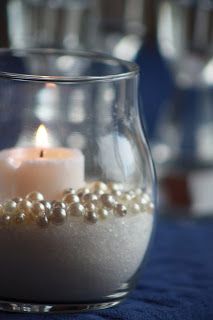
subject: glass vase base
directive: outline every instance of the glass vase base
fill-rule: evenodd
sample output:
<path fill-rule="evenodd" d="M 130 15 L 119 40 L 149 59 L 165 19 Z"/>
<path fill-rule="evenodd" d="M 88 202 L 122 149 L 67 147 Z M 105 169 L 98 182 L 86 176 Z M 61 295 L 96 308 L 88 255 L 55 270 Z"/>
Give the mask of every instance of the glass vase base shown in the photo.
<path fill-rule="evenodd" d="M 86 312 L 88 311 L 104 309 L 116 306 L 117 305 L 123 301 L 123 298 L 118 300 L 109 302 L 93 303 L 77 303 L 71 304 L 73 303 L 67 304 L 52 304 L 31 303 L 8 301 L 0 300 L 0 311 L 6 312 L 23 313 L 75 313 Z"/>

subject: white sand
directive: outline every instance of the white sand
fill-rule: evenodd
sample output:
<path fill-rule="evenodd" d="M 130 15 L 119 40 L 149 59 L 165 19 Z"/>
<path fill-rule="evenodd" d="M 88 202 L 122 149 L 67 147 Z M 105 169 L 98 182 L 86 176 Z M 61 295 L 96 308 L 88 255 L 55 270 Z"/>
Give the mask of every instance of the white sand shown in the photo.
<path fill-rule="evenodd" d="M 35 225 L 19 226 L 12 226 L 6 229 L 0 228 L 0 297 L 9 299 L 26 300 L 33 302 L 71 302 L 99 300 L 106 295 L 113 293 L 124 285 L 135 273 L 144 257 L 151 234 L 153 222 L 153 215 L 148 213 L 134 215 L 129 214 L 123 218 L 113 216 L 104 221 L 100 221 L 93 225 L 83 222 L 77 218 L 70 218 L 64 225 L 58 226 L 50 225 L 46 230 Z"/>

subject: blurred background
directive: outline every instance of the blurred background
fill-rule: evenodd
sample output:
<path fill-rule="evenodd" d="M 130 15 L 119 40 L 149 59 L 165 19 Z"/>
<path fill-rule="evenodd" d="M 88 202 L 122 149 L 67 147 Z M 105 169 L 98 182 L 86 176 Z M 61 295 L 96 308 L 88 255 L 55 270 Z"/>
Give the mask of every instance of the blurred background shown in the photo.
<path fill-rule="evenodd" d="M 157 173 L 159 186 L 159 213 L 183 216 L 189 215 L 199 217 L 213 214 L 213 0 L 75 0 L 1 0 L 0 5 L 0 46 L 18 48 L 39 48 L 90 49 L 109 53 L 120 58 L 137 62 L 141 68 L 140 87 L 140 113 L 152 151 Z M 40 92 L 37 103 L 38 117 L 43 119 L 51 117 L 51 105 L 58 102 L 57 91 L 47 87 Z M 78 95 L 79 106 L 75 114 L 70 115 L 76 126 L 84 115 L 81 109 L 81 100 L 88 98 Z M 11 60 L 7 62 L 20 73 L 23 69 L 21 62 Z M 71 62 L 65 55 L 63 60 L 58 61 L 60 67 L 65 69 Z M 81 137 L 75 136 L 70 139 L 71 144 L 77 146 L 82 145 Z M 110 99 L 110 90 L 104 93 L 106 99 Z M 68 102 L 72 104 L 72 96 Z"/>

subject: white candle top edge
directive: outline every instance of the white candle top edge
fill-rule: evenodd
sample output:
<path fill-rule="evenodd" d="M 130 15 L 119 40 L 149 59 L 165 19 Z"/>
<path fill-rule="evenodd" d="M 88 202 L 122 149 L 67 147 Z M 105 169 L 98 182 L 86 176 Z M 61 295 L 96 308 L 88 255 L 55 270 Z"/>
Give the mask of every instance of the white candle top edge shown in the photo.
<path fill-rule="evenodd" d="M 75 162 L 84 162 L 84 157 L 82 152 L 78 149 L 73 149 L 58 147 L 60 148 L 48 148 L 30 147 L 25 148 L 17 148 L 3 149 L 0 153 L 0 162 L 4 161 L 8 163 L 12 166 L 17 168 L 23 163 L 40 163 L 57 162 L 57 163 L 62 162 L 70 161 Z M 40 156 L 41 151 L 43 151 L 43 157 Z"/>

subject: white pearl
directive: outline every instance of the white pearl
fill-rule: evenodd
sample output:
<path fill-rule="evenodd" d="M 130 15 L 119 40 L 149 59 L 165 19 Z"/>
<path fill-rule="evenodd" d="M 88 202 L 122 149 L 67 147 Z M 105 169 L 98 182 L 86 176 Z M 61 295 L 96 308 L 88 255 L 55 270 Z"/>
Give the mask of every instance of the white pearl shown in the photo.
<path fill-rule="evenodd" d="M 144 200 L 148 202 L 151 200 L 150 196 L 146 193 L 144 193 L 143 196 Z"/>
<path fill-rule="evenodd" d="M 146 210 L 147 204 L 148 206 L 148 201 L 147 201 L 143 199 L 142 198 L 139 202 L 140 205 L 143 210 Z"/>
<path fill-rule="evenodd" d="M 36 217 L 36 224 L 40 227 L 44 228 L 48 226 L 48 221 L 49 223 L 47 216 L 45 215 L 40 215 Z"/>
<path fill-rule="evenodd" d="M 24 212 L 20 212 L 16 214 L 15 219 L 15 223 L 19 224 L 23 224 L 25 222 L 26 216 Z"/>
<path fill-rule="evenodd" d="M 134 190 L 130 190 L 129 193 L 129 194 L 131 197 L 131 199 L 134 199 L 136 196 L 136 194 Z"/>
<path fill-rule="evenodd" d="M 98 216 L 96 212 L 92 211 L 88 211 L 85 216 L 85 220 L 90 223 L 96 223 L 98 220 Z"/>
<path fill-rule="evenodd" d="M 49 216 L 52 208 L 52 205 L 50 201 L 43 200 L 39 203 L 42 203 L 44 205 L 45 209 L 45 213 L 48 217 Z"/>
<path fill-rule="evenodd" d="M 14 197 L 16 198 L 11 199 L 18 204 L 19 202 L 23 201 L 23 198 L 19 197 Z"/>
<path fill-rule="evenodd" d="M 32 192 L 31 192 L 26 196 L 26 200 L 35 201 L 40 201 L 44 200 L 44 197 L 40 192 L 34 191 Z"/>
<path fill-rule="evenodd" d="M 143 194 L 143 195 L 140 199 L 139 203 L 141 207 L 142 212 L 144 212 L 148 211 L 149 204 L 151 201 L 149 195 L 145 194 Z"/>
<path fill-rule="evenodd" d="M 105 194 L 101 195 L 100 199 L 104 207 L 111 209 L 113 208 L 115 204 L 115 200 L 113 196 L 109 194 Z"/>
<path fill-rule="evenodd" d="M 40 203 L 41 203 L 46 207 L 44 208 L 51 209 L 52 206 L 50 201 L 44 200 L 40 201 Z"/>
<path fill-rule="evenodd" d="M 42 203 L 38 202 L 34 202 L 33 204 L 32 211 L 31 209 L 32 214 L 36 216 L 42 213 L 42 212 L 45 213 L 45 207 Z"/>
<path fill-rule="evenodd" d="M 69 215 L 76 216 L 76 217 L 83 216 L 85 213 L 85 209 L 83 205 L 79 203 L 73 203 L 68 206 L 68 210 L 67 211 Z"/>
<path fill-rule="evenodd" d="M 52 201 L 51 207 L 54 208 L 59 207 L 65 209 L 66 209 L 67 206 L 65 202 L 59 201 Z"/>
<path fill-rule="evenodd" d="M 120 198 L 121 201 L 126 204 L 132 200 L 132 196 L 128 193 L 123 193 Z"/>
<path fill-rule="evenodd" d="M 136 196 L 140 196 L 142 193 L 142 189 L 138 188 L 135 190 L 135 192 Z"/>
<path fill-rule="evenodd" d="M 141 208 L 139 204 L 137 203 L 133 203 L 130 207 L 130 211 L 135 214 L 140 213 L 141 212 Z"/>
<path fill-rule="evenodd" d="M 7 214 L 14 214 L 16 212 L 17 204 L 16 202 L 12 200 L 9 200 L 5 202 L 4 205 L 4 213 Z"/>
<path fill-rule="evenodd" d="M 23 200 L 17 204 L 17 212 L 20 212 L 18 211 L 22 212 L 22 211 L 26 214 L 30 214 L 32 210 L 33 205 L 31 201 L 25 200 Z"/>
<path fill-rule="evenodd" d="M 98 210 L 98 215 L 101 217 L 99 218 L 105 219 L 109 216 L 110 212 L 106 209 L 104 208 L 102 208 Z"/>
<path fill-rule="evenodd" d="M 118 190 L 113 190 L 112 193 L 116 198 L 118 198 L 122 197 L 122 193 L 123 195 L 122 191 Z"/>
<path fill-rule="evenodd" d="M 76 194 L 76 190 L 72 188 L 68 188 L 63 191 L 63 196 L 65 196 L 67 194 Z"/>
<path fill-rule="evenodd" d="M 67 214 L 66 216 L 66 210 L 64 208 L 56 207 L 54 208 L 53 208 L 51 212 L 50 219 L 52 223 L 57 225 L 62 224 L 65 222 Z"/>
<path fill-rule="evenodd" d="M 150 198 L 148 194 L 144 193 L 143 195 L 139 197 L 139 201 L 141 205 L 145 205 L 150 202 Z"/>
<path fill-rule="evenodd" d="M 121 216 L 125 216 L 127 214 L 127 210 L 126 206 L 125 206 L 121 204 L 117 204 L 114 210 L 117 215 Z"/>
<path fill-rule="evenodd" d="M 104 191 L 100 189 L 101 190 L 98 190 L 94 191 L 94 194 L 98 197 L 99 197 L 105 193 Z"/>
<path fill-rule="evenodd" d="M 108 188 L 112 191 L 121 191 L 125 188 L 124 187 L 121 183 L 109 182 L 108 184 Z"/>
<path fill-rule="evenodd" d="M 87 202 L 89 203 L 84 203 L 84 206 L 87 211 L 96 211 L 96 207 L 94 203 L 93 203 Z"/>
<path fill-rule="evenodd" d="M 6 226 L 10 224 L 11 220 L 11 216 L 7 214 L 3 214 L 0 218 L 0 223 L 1 225 Z"/>
<path fill-rule="evenodd" d="M 68 203 L 78 203 L 80 200 L 78 196 L 79 195 L 71 194 L 67 194 L 63 197 L 62 201 L 63 199 L 63 202 Z"/>
<path fill-rule="evenodd" d="M 94 192 L 101 190 L 105 192 L 109 189 L 108 188 L 107 186 L 104 182 L 98 181 L 96 181 L 92 183 L 91 186 L 91 190 Z"/>
<path fill-rule="evenodd" d="M 97 195 L 96 195 L 92 193 L 88 193 L 82 196 L 84 197 L 81 198 L 81 202 L 82 201 L 85 203 L 92 203 L 96 204 L 98 203 L 98 199 Z"/>
<path fill-rule="evenodd" d="M 80 188 L 79 190 L 78 188 L 77 194 L 80 199 L 85 195 L 85 194 L 90 193 L 90 189 L 88 188 Z"/>

